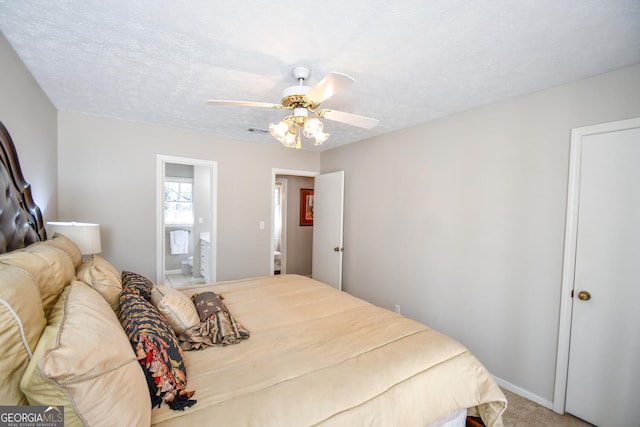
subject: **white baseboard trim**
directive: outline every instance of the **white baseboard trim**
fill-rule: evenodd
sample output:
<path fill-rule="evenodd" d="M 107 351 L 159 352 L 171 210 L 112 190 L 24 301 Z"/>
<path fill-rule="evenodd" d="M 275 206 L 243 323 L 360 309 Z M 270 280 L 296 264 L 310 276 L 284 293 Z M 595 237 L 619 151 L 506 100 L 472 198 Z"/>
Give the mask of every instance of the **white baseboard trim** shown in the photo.
<path fill-rule="evenodd" d="M 548 409 L 553 410 L 553 403 L 543 398 L 528 391 L 506 381 L 498 377 L 493 376 L 494 379 L 499 386 L 511 392 L 512 392 Z"/>
<path fill-rule="evenodd" d="M 175 270 L 168 270 L 164 271 L 164 273 L 165 275 L 170 274 L 182 274 L 182 270 L 181 269 L 177 269 Z"/>

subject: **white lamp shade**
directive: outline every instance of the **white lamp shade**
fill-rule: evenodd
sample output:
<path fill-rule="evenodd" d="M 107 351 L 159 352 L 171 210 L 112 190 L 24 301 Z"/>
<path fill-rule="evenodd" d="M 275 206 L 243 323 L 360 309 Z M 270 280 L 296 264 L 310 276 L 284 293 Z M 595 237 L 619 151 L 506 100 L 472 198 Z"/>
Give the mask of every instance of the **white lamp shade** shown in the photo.
<path fill-rule="evenodd" d="M 96 254 L 101 252 L 101 245 L 99 224 L 72 222 L 47 222 L 47 230 L 50 236 L 57 232 L 67 237 L 77 245 L 82 255 L 89 255 Z"/>
<path fill-rule="evenodd" d="M 307 138 L 311 138 L 317 133 L 322 133 L 323 128 L 323 124 L 318 118 L 312 118 L 314 119 L 307 120 L 304 125 L 304 129 L 303 133 Z"/>
<path fill-rule="evenodd" d="M 289 132 L 285 135 L 285 136 L 281 142 L 286 146 L 289 147 L 294 147 L 296 142 L 296 134 Z"/>
<path fill-rule="evenodd" d="M 330 134 L 321 131 L 314 133 L 315 142 L 314 146 L 315 144 L 317 146 L 322 144 L 324 142 L 329 138 Z"/>
<path fill-rule="evenodd" d="M 289 127 L 287 123 L 283 121 L 282 121 L 277 124 L 278 125 L 271 123 L 269 126 L 269 130 L 271 135 L 278 140 L 282 140 L 282 138 L 284 138 L 288 131 Z"/>

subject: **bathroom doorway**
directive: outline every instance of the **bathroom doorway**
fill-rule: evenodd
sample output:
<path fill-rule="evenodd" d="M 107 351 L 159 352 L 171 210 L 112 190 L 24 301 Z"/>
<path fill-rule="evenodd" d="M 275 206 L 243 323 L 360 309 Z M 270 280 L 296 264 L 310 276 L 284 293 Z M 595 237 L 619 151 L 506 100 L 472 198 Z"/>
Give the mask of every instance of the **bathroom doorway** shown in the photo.
<path fill-rule="evenodd" d="M 216 278 L 216 194 L 217 164 L 212 161 L 158 155 L 157 160 L 157 267 L 156 282 L 174 287 L 188 286 L 193 284 L 214 282 Z"/>

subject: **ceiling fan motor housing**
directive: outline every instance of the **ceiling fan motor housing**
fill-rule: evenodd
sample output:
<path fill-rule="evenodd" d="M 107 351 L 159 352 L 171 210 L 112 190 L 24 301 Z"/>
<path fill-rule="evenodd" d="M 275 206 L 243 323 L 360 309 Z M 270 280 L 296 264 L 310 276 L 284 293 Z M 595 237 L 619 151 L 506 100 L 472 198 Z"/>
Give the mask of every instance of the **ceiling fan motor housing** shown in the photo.
<path fill-rule="evenodd" d="M 315 104 L 309 101 L 305 96 L 312 88 L 303 84 L 303 82 L 309 78 L 311 72 L 309 68 L 298 66 L 292 69 L 292 74 L 294 78 L 300 82 L 300 84 L 295 86 L 291 86 L 284 89 L 281 101 L 282 105 L 286 108 L 293 108 L 294 110 L 299 108 L 312 109 L 316 108 L 320 104 Z"/>
<path fill-rule="evenodd" d="M 311 87 L 303 85 L 299 85 L 286 88 L 283 92 L 281 101 L 282 105 L 286 108 L 309 108 L 313 109 L 317 107 L 317 105 L 310 102 L 305 96 L 311 89 Z"/>

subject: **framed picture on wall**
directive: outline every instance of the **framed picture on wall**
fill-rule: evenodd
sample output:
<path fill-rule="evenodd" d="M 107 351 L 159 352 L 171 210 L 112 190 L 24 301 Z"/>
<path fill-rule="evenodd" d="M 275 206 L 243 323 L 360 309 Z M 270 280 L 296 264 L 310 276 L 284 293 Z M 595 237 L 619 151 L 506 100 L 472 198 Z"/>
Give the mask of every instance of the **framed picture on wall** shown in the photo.
<path fill-rule="evenodd" d="M 300 198 L 300 226 L 313 226 L 314 202 L 314 189 L 301 189 Z"/>

